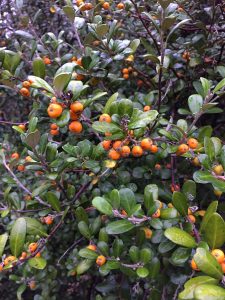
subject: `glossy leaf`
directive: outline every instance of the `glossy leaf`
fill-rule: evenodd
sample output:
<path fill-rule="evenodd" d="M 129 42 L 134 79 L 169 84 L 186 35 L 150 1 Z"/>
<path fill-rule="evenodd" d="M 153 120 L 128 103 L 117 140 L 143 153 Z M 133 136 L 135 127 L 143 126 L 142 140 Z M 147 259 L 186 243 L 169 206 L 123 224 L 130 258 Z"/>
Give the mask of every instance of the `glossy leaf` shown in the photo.
<path fill-rule="evenodd" d="M 176 244 L 187 247 L 188 248 L 192 248 L 196 247 L 196 243 L 193 237 L 189 234 L 183 230 L 180 229 L 176 227 L 170 227 L 172 228 L 167 228 L 164 233 L 165 236 L 170 240 Z"/>
<path fill-rule="evenodd" d="M 8 234 L 6 233 L 2 234 L 0 236 L 0 255 L 2 258 L 2 255 L 4 251 L 8 238 Z"/>
<path fill-rule="evenodd" d="M 219 248 L 225 243 L 225 223 L 222 217 L 217 213 L 213 213 L 209 218 L 207 223 L 204 229 L 204 235 L 205 239 L 208 244 L 212 249 Z"/>
<path fill-rule="evenodd" d="M 112 211 L 113 209 L 109 202 L 105 199 L 102 197 L 95 197 L 92 201 L 92 205 L 96 208 L 102 213 L 108 215 L 112 215 L 113 213 Z"/>
<path fill-rule="evenodd" d="M 186 216 L 188 213 L 188 207 L 187 200 L 184 194 L 180 192 L 176 191 L 173 194 L 172 198 L 172 202 L 174 206 L 182 216 Z"/>
<path fill-rule="evenodd" d="M 32 267 L 36 269 L 42 270 L 46 267 L 47 263 L 47 262 L 44 258 L 40 257 L 36 257 L 32 258 L 28 260 L 28 264 Z"/>
<path fill-rule="evenodd" d="M 21 254 L 22 251 L 24 246 L 27 229 L 26 221 L 25 218 L 18 218 L 13 225 L 10 235 L 10 248 L 13 255 L 17 257 Z"/>
<path fill-rule="evenodd" d="M 135 227 L 132 223 L 126 220 L 118 220 L 120 221 L 116 221 L 109 223 L 106 227 L 106 232 L 109 234 L 121 234 L 126 232 L 129 231 Z"/>

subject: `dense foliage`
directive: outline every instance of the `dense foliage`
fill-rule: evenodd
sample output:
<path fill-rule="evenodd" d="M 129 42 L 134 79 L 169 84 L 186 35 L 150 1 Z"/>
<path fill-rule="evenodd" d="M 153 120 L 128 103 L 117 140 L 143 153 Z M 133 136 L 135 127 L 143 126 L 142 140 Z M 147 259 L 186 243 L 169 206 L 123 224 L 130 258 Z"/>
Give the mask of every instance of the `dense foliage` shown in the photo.
<path fill-rule="evenodd" d="M 225 180 L 225 65 L 225 7 L 222 1 L 123 0 L 119 1 L 89 0 L 41 1 L 3 0 L 0 6 L 0 168 L 1 175 L 0 190 L 0 293 L 4 299 L 33 299 L 37 300 L 72 299 L 136 299 L 225 300 L 225 257 L 223 252 L 225 240 L 224 204 Z"/>

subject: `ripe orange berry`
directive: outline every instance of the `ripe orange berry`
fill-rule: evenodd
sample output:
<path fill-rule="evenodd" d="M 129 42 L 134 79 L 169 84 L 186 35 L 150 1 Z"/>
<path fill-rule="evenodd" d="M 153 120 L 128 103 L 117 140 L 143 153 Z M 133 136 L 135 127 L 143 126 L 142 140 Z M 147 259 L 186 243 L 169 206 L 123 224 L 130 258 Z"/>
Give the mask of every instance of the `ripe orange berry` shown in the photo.
<path fill-rule="evenodd" d="M 113 149 L 118 150 L 120 150 L 122 142 L 123 141 L 118 141 L 120 140 L 116 141 L 113 143 Z"/>
<path fill-rule="evenodd" d="M 25 166 L 23 165 L 18 165 L 17 170 L 21 172 L 23 172 L 25 170 Z"/>
<path fill-rule="evenodd" d="M 86 78 L 85 77 L 83 74 L 76 74 L 76 80 L 82 81 Z"/>
<path fill-rule="evenodd" d="M 137 86 L 139 87 L 143 86 L 144 83 L 142 79 L 141 81 L 140 78 L 137 82 Z"/>
<path fill-rule="evenodd" d="M 25 159 L 26 163 L 27 162 L 33 161 L 32 160 L 31 156 L 26 156 Z"/>
<path fill-rule="evenodd" d="M 91 10 L 93 7 L 92 3 L 86 3 L 85 6 L 85 10 Z"/>
<path fill-rule="evenodd" d="M 77 59 L 76 63 L 81 66 L 82 66 L 82 57 L 78 59 Z"/>
<path fill-rule="evenodd" d="M 174 207 L 172 203 L 168 203 L 168 208 L 173 208 Z"/>
<path fill-rule="evenodd" d="M 129 74 L 123 74 L 123 78 L 125 79 L 129 79 Z"/>
<path fill-rule="evenodd" d="M 81 133 L 83 129 L 82 124 L 78 121 L 74 121 L 72 122 L 71 122 L 69 126 L 69 130 L 74 133 Z"/>
<path fill-rule="evenodd" d="M 157 153 L 158 151 L 158 146 L 156 145 L 151 145 L 150 149 L 151 153 Z"/>
<path fill-rule="evenodd" d="M 4 263 L 0 263 L 0 272 L 2 272 L 4 267 Z"/>
<path fill-rule="evenodd" d="M 122 210 L 121 213 L 122 215 L 127 216 L 128 215 L 126 211 L 124 210 Z"/>
<path fill-rule="evenodd" d="M 56 97 L 52 97 L 50 102 L 53 103 L 57 103 L 57 98 Z"/>
<path fill-rule="evenodd" d="M 120 153 L 113 149 L 111 149 L 108 154 L 108 157 L 113 160 L 119 160 L 121 156 Z"/>
<path fill-rule="evenodd" d="M 87 246 L 87 249 L 94 251 L 96 251 L 97 247 L 95 246 L 97 245 L 91 244 Z"/>
<path fill-rule="evenodd" d="M 196 157 L 191 161 L 194 166 L 197 167 L 201 166 L 200 162 L 198 158 L 199 157 Z"/>
<path fill-rule="evenodd" d="M 16 260 L 16 257 L 14 256 L 9 256 L 5 258 L 4 261 L 4 265 L 7 266 L 7 265 L 12 263 L 12 262 Z"/>
<path fill-rule="evenodd" d="M 53 218 L 52 216 L 48 216 L 44 218 L 44 220 L 47 225 L 51 225 L 52 224 L 54 219 Z"/>
<path fill-rule="evenodd" d="M 155 210 L 157 211 L 152 215 L 152 218 L 159 218 L 161 213 L 160 214 L 160 209 Z"/>
<path fill-rule="evenodd" d="M 223 192 L 222 192 L 219 190 L 214 190 L 214 192 L 215 196 L 220 197 L 221 197 L 221 196 Z"/>
<path fill-rule="evenodd" d="M 29 201 L 33 198 L 29 195 L 25 195 L 24 198 L 25 201 Z"/>
<path fill-rule="evenodd" d="M 192 149 L 196 149 L 198 146 L 198 141 L 196 139 L 192 138 L 190 138 L 187 142 L 188 146 Z"/>
<path fill-rule="evenodd" d="M 25 259 L 27 257 L 27 253 L 26 252 L 22 252 L 20 259 Z"/>
<path fill-rule="evenodd" d="M 199 270 L 196 263 L 195 262 L 193 258 L 191 261 L 191 268 L 196 271 L 200 271 Z"/>
<path fill-rule="evenodd" d="M 102 6 L 105 10 L 107 10 L 111 7 L 110 6 L 109 2 L 104 2 Z"/>
<path fill-rule="evenodd" d="M 43 61 L 45 65 L 50 65 L 51 64 L 51 60 L 47 57 L 43 57 Z"/>
<path fill-rule="evenodd" d="M 171 192 L 178 191 L 180 191 L 180 186 L 176 184 L 171 184 Z"/>
<path fill-rule="evenodd" d="M 28 81 L 24 81 L 22 84 L 23 87 L 29 89 L 31 85 L 32 84 Z"/>
<path fill-rule="evenodd" d="M 106 114 L 102 114 L 99 119 L 99 122 L 104 122 L 111 123 L 111 119 L 110 115 Z"/>
<path fill-rule="evenodd" d="M 185 153 L 189 150 L 189 148 L 186 144 L 182 144 L 178 146 L 177 155 L 181 155 Z"/>
<path fill-rule="evenodd" d="M 31 253 L 36 251 L 38 246 L 38 243 L 32 243 L 30 245 L 29 243 L 28 249 L 30 253 L 31 251 Z"/>
<path fill-rule="evenodd" d="M 121 2 L 117 4 L 117 8 L 121 10 L 122 8 L 123 10 L 125 6 L 124 5 L 124 4 Z"/>
<path fill-rule="evenodd" d="M 222 270 L 225 275 L 225 261 L 221 263 Z"/>
<path fill-rule="evenodd" d="M 106 257 L 102 255 L 101 255 L 97 257 L 96 262 L 97 265 L 100 266 L 104 265 L 106 261 Z"/>
<path fill-rule="evenodd" d="M 17 126 L 22 130 L 25 131 L 26 127 L 24 124 L 21 124 Z"/>
<path fill-rule="evenodd" d="M 20 94 L 25 97 L 29 97 L 30 96 L 30 92 L 26 87 L 25 89 L 24 87 L 20 89 Z"/>
<path fill-rule="evenodd" d="M 144 228 L 143 229 L 145 233 L 145 238 L 147 239 L 151 239 L 153 231 L 152 233 L 152 230 L 146 227 Z"/>
<path fill-rule="evenodd" d="M 101 142 L 101 143 L 103 147 L 106 151 L 110 149 L 111 145 L 111 141 L 109 140 L 105 140 Z"/>
<path fill-rule="evenodd" d="M 60 115 L 61 117 L 61 115 L 63 111 L 63 109 L 61 105 L 56 103 L 51 103 L 48 108 L 47 111 L 48 114 L 50 118 L 58 118 Z"/>
<path fill-rule="evenodd" d="M 123 146 L 122 145 L 121 149 L 120 153 L 121 151 L 121 156 L 124 157 L 128 157 L 129 156 L 131 151 L 129 147 L 127 146 Z"/>
<path fill-rule="evenodd" d="M 156 170 L 160 170 L 161 169 L 161 165 L 160 164 L 156 164 L 155 167 Z"/>
<path fill-rule="evenodd" d="M 190 208 L 188 208 L 188 215 L 192 215 L 192 212 Z"/>
<path fill-rule="evenodd" d="M 19 158 L 19 154 L 16 152 L 12 154 L 11 157 L 13 159 L 14 159 L 18 160 Z"/>
<path fill-rule="evenodd" d="M 50 130 L 50 134 L 53 136 L 55 136 L 59 135 L 59 130 L 58 129 L 54 130 L 52 130 L 54 129 Z"/>
<path fill-rule="evenodd" d="M 132 149 L 132 155 L 135 157 L 139 157 L 143 155 L 143 150 L 141 146 L 134 146 Z"/>
<path fill-rule="evenodd" d="M 129 74 L 129 69 L 127 68 L 123 68 L 122 71 L 123 74 Z"/>
<path fill-rule="evenodd" d="M 183 59 L 189 61 L 190 59 L 190 52 L 188 51 L 184 51 L 183 55 L 182 56 Z"/>
<path fill-rule="evenodd" d="M 83 104 L 77 101 L 73 103 L 70 105 L 70 107 L 71 111 L 75 113 L 82 112 L 84 108 Z"/>
<path fill-rule="evenodd" d="M 96 40 L 92 42 L 92 45 L 94 46 L 98 46 L 102 43 L 100 42 L 102 41 Z"/>
<path fill-rule="evenodd" d="M 41 257 L 41 252 L 39 252 L 34 256 L 37 257 Z"/>
<path fill-rule="evenodd" d="M 223 166 L 221 164 L 219 165 L 215 165 L 213 168 L 213 172 L 217 175 L 222 175 L 224 172 Z"/>
<path fill-rule="evenodd" d="M 33 281 L 30 281 L 28 285 L 29 285 L 30 289 L 33 290 L 36 288 L 36 282 L 32 280 Z"/>
<path fill-rule="evenodd" d="M 190 223 L 195 223 L 196 222 L 196 218 L 192 215 L 188 215 L 187 218 Z"/>
<path fill-rule="evenodd" d="M 144 106 L 143 110 L 145 111 L 143 112 L 149 111 L 151 108 L 151 106 L 147 105 L 145 106 Z"/>
<path fill-rule="evenodd" d="M 58 129 L 58 128 L 57 124 L 54 123 L 50 125 L 50 128 L 54 130 Z"/>
<path fill-rule="evenodd" d="M 225 258 L 224 252 L 222 250 L 218 249 L 215 249 L 211 251 L 211 254 L 215 257 L 218 262 L 219 263 L 223 263 Z"/>

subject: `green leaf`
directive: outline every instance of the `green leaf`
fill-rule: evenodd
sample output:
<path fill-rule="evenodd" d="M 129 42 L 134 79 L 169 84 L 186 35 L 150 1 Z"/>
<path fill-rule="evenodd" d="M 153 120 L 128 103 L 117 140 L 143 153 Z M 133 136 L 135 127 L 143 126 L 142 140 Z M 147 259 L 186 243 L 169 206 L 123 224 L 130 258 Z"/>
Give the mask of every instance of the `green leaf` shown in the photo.
<path fill-rule="evenodd" d="M 158 248 L 158 252 L 162 254 L 166 253 L 173 249 L 176 245 L 172 242 L 166 239 L 167 240 L 162 241 L 159 245 Z"/>
<path fill-rule="evenodd" d="M 173 194 L 172 198 L 172 202 L 174 206 L 182 216 L 186 216 L 188 213 L 188 207 L 187 200 L 184 194 L 180 192 L 176 191 Z"/>
<path fill-rule="evenodd" d="M 35 131 L 28 134 L 24 140 L 24 141 L 27 145 L 33 149 L 37 146 L 40 140 L 40 132 L 39 130 L 35 130 Z"/>
<path fill-rule="evenodd" d="M 225 78 L 221 80 L 216 86 L 213 91 L 215 94 L 217 92 L 225 86 Z"/>
<path fill-rule="evenodd" d="M 91 236 L 91 234 L 90 230 L 88 226 L 84 221 L 80 221 L 78 224 L 78 228 L 80 232 L 83 236 L 89 240 L 90 240 Z"/>
<path fill-rule="evenodd" d="M 73 22 L 75 18 L 75 12 L 72 6 L 68 5 L 64 6 L 63 5 L 63 10 L 66 15 L 69 19 L 69 20 Z"/>
<path fill-rule="evenodd" d="M 225 289 L 221 287 L 210 284 L 205 284 L 198 286 L 194 291 L 194 296 L 195 300 L 206 300 L 204 299 L 211 300 L 225 300 Z"/>
<path fill-rule="evenodd" d="M 42 237 L 43 236 L 48 236 L 46 232 L 46 230 L 44 226 L 37 220 L 33 218 L 28 217 L 24 217 L 25 221 L 26 219 L 27 229 L 27 234 L 32 235 L 38 235 Z"/>
<path fill-rule="evenodd" d="M 42 270 L 46 267 L 47 263 L 47 262 L 44 258 L 40 257 L 36 257 L 32 258 L 28 260 L 28 264 L 32 267 L 36 269 Z"/>
<path fill-rule="evenodd" d="M 204 140 L 204 148 L 205 152 L 208 156 L 211 161 L 214 159 L 215 155 L 215 150 L 214 145 L 212 141 L 209 137 L 205 137 Z"/>
<path fill-rule="evenodd" d="M 116 221 L 109 223 L 106 227 L 106 232 L 109 234 L 121 234 L 126 232 L 129 231 L 135 227 L 133 224 L 126 220 L 118 220 L 120 221 Z"/>
<path fill-rule="evenodd" d="M 221 265 L 217 262 L 216 258 L 207 250 L 203 248 L 197 248 L 196 252 L 193 258 L 198 268 L 204 273 L 214 278 L 221 280 L 223 276 Z"/>
<path fill-rule="evenodd" d="M 102 122 L 100 122 L 96 121 L 98 122 L 94 122 L 92 126 L 94 130 L 95 130 L 102 133 L 109 132 L 114 133 L 118 132 L 122 132 L 121 128 L 117 125 L 112 123 Z"/>
<path fill-rule="evenodd" d="M 225 182 L 221 180 L 220 180 L 213 176 L 210 172 L 206 171 L 196 171 L 193 175 L 193 180 L 194 178 L 195 182 L 205 184 L 209 183 L 213 184 L 213 186 L 223 192 L 225 192 Z"/>
<path fill-rule="evenodd" d="M 175 31 L 179 28 L 184 24 L 189 22 L 190 21 L 192 20 L 190 19 L 186 19 L 181 21 L 176 25 L 174 26 L 167 36 L 166 42 L 168 42 L 171 37 Z M 160 0 L 162 1 L 164 0 Z"/>
<path fill-rule="evenodd" d="M 206 284 L 211 284 L 215 285 L 218 284 L 219 280 L 213 278 L 208 276 L 197 276 L 199 277 L 192 278 L 187 281 L 184 285 L 184 291 L 182 291 L 179 295 L 178 299 L 181 300 L 193 300 L 194 296 L 194 292 L 197 287 Z"/>
<path fill-rule="evenodd" d="M 48 191 L 45 195 L 45 199 L 46 198 L 48 202 L 52 207 L 55 211 L 60 212 L 61 210 L 60 204 L 59 200 L 57 196 L 54 192 L 49 191 L 49 193 Z"/>
<path fill-rule="evenodd" d="M 129 188 L 124 188 L 119 191 L 120 199 L 120 204 L 123 209 L 127 212 L 127 213 L 129 217 L 132 213 L 132 209 L 136 204 L 135 196 L 132 190 L 128 189 Z"/>
<path fill-rule="evenodd" d="M 165 230 L 164 234 L 166 237 L 166 238 L 170 240 L 176 244 L 187 247 L 188 248 L 194 248 L 196 247 L 196 243 L 193 237 L 189 234 L 183 230 L 180 229 L 176 227 L 170 227 Z"/>
<path fill-rule="evenodd" d="M 90 259 L 95 259 L 99 256 L 98 255 L 95 251 L 85 248 L 83 249 L 81 249 L 78 253 L 80 257 Z"/>
<path fill-rule="evenodd" d="M 217 210 L 218 205 L 218 201 L 215 201 L 211 202 L 206 211 L 201 223 L 200 230 L 200 232 L 204 232 L 207 224 L 210 218 Z"/>
<path fill-rule="evenodd" d="M 205 78 L 201 77 L 200 79 L 203 89 L 203 97 L 206 97 L 208 94 L 210 90 L 211 86 L 211 85 L 210 81 Z"/>
<path fill-rule="evenodd" d="M 187 182 L 186 180 L 182 187 L 182 192 L 186 197 L 189 201 L 193 201 L 195 199 L 196 195 L 196 184 L 195 182 L 191 180 L 187 180 Z"/>
<path fill-rule="evenodd" d="M 58 75 L 55 76 L 53 82 L 55 89 L 58 93 L 60 93 L 64 91 L 69 82 L 71 77 L 71 73 L 67 73 L 69 72 L 65 73 L 62 73 Z"/>
<path fill-rule="evenodd" d="M 113 256 L 116 257 L 116 258 L 120 256 L 123 250 L 124 246 L 123 241 L 120 239 L 116 238 L 113 243 L 113 247 L 112 245 L 113 251 Z"/>
<path fill-rule="evenodd" d="M 198 113 L 201 109 L 203 104 L 203 99 L 201 95 L 195 94 L 193 95 L 191 95 L 188 99 L 188 104 L 190 111 L 194 114 Z"/>
<path fill-rule="evenodd" d="M 105 113 L 109 114 L 111 104 L 117 100 L 119 93 L 117 92 L 113 94 L 107 101 L 103 110 L 103 113 Z"/>
<path fill-rule="evenodd" d="M 222 144 L 220 139 L 216 137 L 212 137 L 211 140 L 214 146 L 215 154 L 215 156 L 218 156 L 220 153 L 222 148 Z"/>
<path fill-rule="evenodd" d="M 37 58 L 33 60 L 33 62 L 32 66 L 34 75 L 41 78 L 44 78 L 46 73 L 45 70 L 45 65 L 42 59 L 41 58 Z"/>
<path fill-rule="evenodd" d="M 76 271 L 77 275 L 80 275 L 86 272 L 93 264 L 93 260 L 90 260 L 86 259 L 82 261 L 77 265 Z"/>
<path fill-rule="evenodd" d="M 41 194 L 52 186 L 50 185 L 52 184 L 44 182 L 43 184 L 39 186 L 35 189 L 34 189 L 32 193 L 32 197 L 35 197 Z"/>
<path fill-rule="evenodd" d="M 110 202 L 112 206 L 114 209 L 118 209 L 120 206 L 120 195 L 118 190 L 117 189 L 113 189 L 110 193 Z"/>
<path fill-rule="evenodd" d="M 84 208 L 80 206 L 76 209 L 75 214 L 76 217 L 78 222 L 83 221 L 87 224 L 88 224 L 88 216 Z"/>
<path fill-rule="evenodd" d="M 159 274 L 160 270 L 160 262 L 158 258 L 156 257 L 154 257 L 149 265 L 149 276 L 151 279 L 155 279 Z"/>
<path fill-rule="evenodd" d="M 144 190 L 144 203 L 146 208 L 148 209 L 152 208 L 151 207 L 158 198 L 158 186 L 155 184 L 150 184 L 146 186 Z"/>
<path fill-rule="evenodd" d="M 176 266 L 181 266 L 188 260 L 191 253 L 191 249 L 179 247 L 179 248 L 176 249 L 173 253 L 171 257 L 171 262 Z"/>
<path fill-rule="evenodd" d="M 145 264 L 149 263 L 151 260 L 153 255 L 152 251 L 148 248 L 144 248 L 140 250 L 140 258 L 141 262 L 143 262 Z"/>
<path fill-rule="evenodd" d="M 148 276 L 149 274 L 149 272 L 147 268 L 143 267 L 139 267 L 136 271 L 137 275 L 141 278 L 144 278 Z"/>
<path fill-rule="evenodd" d="M 27 227 L 26 229 L 26 222 L 25 218 L 18 218 L 13 225 L 10 235 L 10 248 L 13 255 L 17 257 L 20 255 L 23 249 L 25 241 Z"/>
<path fill-rule="evenodd" d="M 149 111 L 140 113 L 139 115 L 134 117 L 132 115 L 130 122 L 128 126 L 128 129 L 135 129 L 145 127 L 149 124 L 155 120 L 158 114 L 159 113 L 155 110 L 151 110 Z"/>
<path fill-rule="evenodd" d="M 92 205 L 98 210 L 102 213 L 110 216 L 111 215 L 113 214 L 112 210 L 113 210 L 112 206 L 110 204 L 107 200 L 102 197 L 95 197 L 92 201 Z"/>
<path fill-rule="evenodd" d="M 51 94 L 54 95 L 54 91 L 50 85 L 44 80 L 38 77 L 34 76 L 30 76 L 27 78 L 33 82 L 31 86 L 31 87 L 41 89 L 43 89 L 47 91 Z"/>
<path fill-rule="evenodd" d="M 17 295 L 17 300 L 23 300 L 22 295 L 23 293 L 26 289 L 26 284 L 21 284 L 18 288 L 16 293 Z"/>
<path fill-rule="evenodd" d="M 2 257 L 5 247 L 6 243 L 8 239 L 8 235 L 9 234 L 5 233 L 1 235 L 0 236 L 0 257 Z"/>
<path fill-rule="evenodd" d="M 62 113 L 60 117 L 56 119 L 55 123 L 60 127 L 62 128 L 63 127 L 67 126 L 69 122 L 70 118 L 70 113 L 68 109 L 65 109 Z"/>
<path fill-rule="evenodd" d="M 174 208 L 164 208 L 166 209 L 161 209 L 160 216 L 160 218 L 166 220 L 176 218 L 178 217 L 178 211 Z"/>
<path fill-rule="evenodd" d="M 217 213 L 213 213 L 209 218 L 207 223 L 205 227 L 205 231 L 204 235 L 205 239 L 208 244 L 212 249 L 219 248 L 224 245 L 225 239 L 225 223 L 222 217 Z"/>

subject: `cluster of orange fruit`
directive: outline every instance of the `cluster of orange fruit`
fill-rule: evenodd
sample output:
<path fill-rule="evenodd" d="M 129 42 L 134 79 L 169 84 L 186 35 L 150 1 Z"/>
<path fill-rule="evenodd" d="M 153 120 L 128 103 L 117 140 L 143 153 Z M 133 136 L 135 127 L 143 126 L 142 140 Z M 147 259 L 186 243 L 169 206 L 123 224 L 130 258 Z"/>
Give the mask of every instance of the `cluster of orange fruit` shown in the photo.
<path fill-rule="evenodd" d="M 189 151 L 189 149 L 195 150 L 198 146 L 198 141 L 194 138 L 190 138 L 189 140 L 188 138 L 187 144 L 182 143 L 182 144 L 179 145 L 176 153 L 178 155 L 182 155 Z"/>
<path fill-rule="evenodd" d="M 79 8 L 81 6 L 80 10 L 83 11 L 87 11 L 93 9 L 93 7 L 92 3 L 88 2 L 89 3 L 84 3 L 84 1 L 82 0 L 77 0 L 76 3 Z"/>
<path fill-rule="evenodd" d="M 43 217 L 41 218 L 41 222 L 47 225 L 51 225 L 52 224 L 54 220 L 53 216 L 49 215 L 45 217 Z"/>
<path fill-rule="evenodd" d="M 51 61 L 49 57 L 45 56 L 42 58 L 42 59 L 45 65 L 50 65 L 51 63 Z"/>
<path fill-rule="evenodd" d="M 12 263 L 17 261 L 17 258 L 14 256 L 10 255 L 6 257 L 2 263 L 0 263 L 0 272 L 2 271 L 4 267 Z M 35 252 L 36 251 L 38 247 L 38 243 L 31 243 L 30 245 L 29 243 L 28 250 L 31 254 Z M 19 260 L 22 260 L 26 258 L 27 256 L 27 252 L 23 251 L 20 257 Z M 41 253 L 39 252 L 34 256 L 36 257 L 40 257 L 41 255 Z"/>
<path fill-rule="evenodd" d="M 127 68 L 123 68 L 122 70 L 123 78 L 125 79 L 129 79 L 130 74 L 133 72 L 133 68 L 131 66 Z"/>
<path fill-rule="evenodd" d="M 224 252 L 220 249 L 215 249 L 211 251 L 211 253 L 216 259 L 221 266 L 223 272 L 225 275 L 225 256 Z M 193 260 L 195 259 L 192 259 L 190 265 L 191 263 L 191 268 L 196 271 L 201 271 L 198 268 L 198 267 L 195 261 Z"/>
<path fill-rule="evenodd" d="M 99 255 L 96 260 L 96 264 L 99 266 L 101 266 L 105 264 L 106 262 L 106 257 L 102 255 Z M 87 249 L 94 251 L 98 250 L 97 249 L 96 245 L 92 244 L 91 244 L 87 246 Z"/>
<path fill-rule="evenodd" d="M 83 129 L 83 127 L 79 119 L 84 108 L 83 104 L 78 101 L 76 101 L 70 105 L 70 117 L 72 121 L 69 125 L 69 130 L 74 133 L 81 133 Z M 61 103 L 57 103 L 57 101 L 55 97 L 53 97 L 49 106 L 48 107 L 47 112 L 50 118 L 57 118 L 61 116 L 63 111 L 63 106 Z M 51 124 L 50 127 L 51 128 L 50 133 L 53 135 L 57 135 L 59 134 L 59 130 L 57 125 L 55 124 Z"/>
<path fill-rule="evenodd" d="M 30 96 L 30 92 L 29 90 L 32 83 L 32 81 L 30 80 L 25 80 L 27 81 L 23 81 L 22 86 L 22 88 L 20 90 L 20 94 L 25 97 L 29 97 Z"/>

